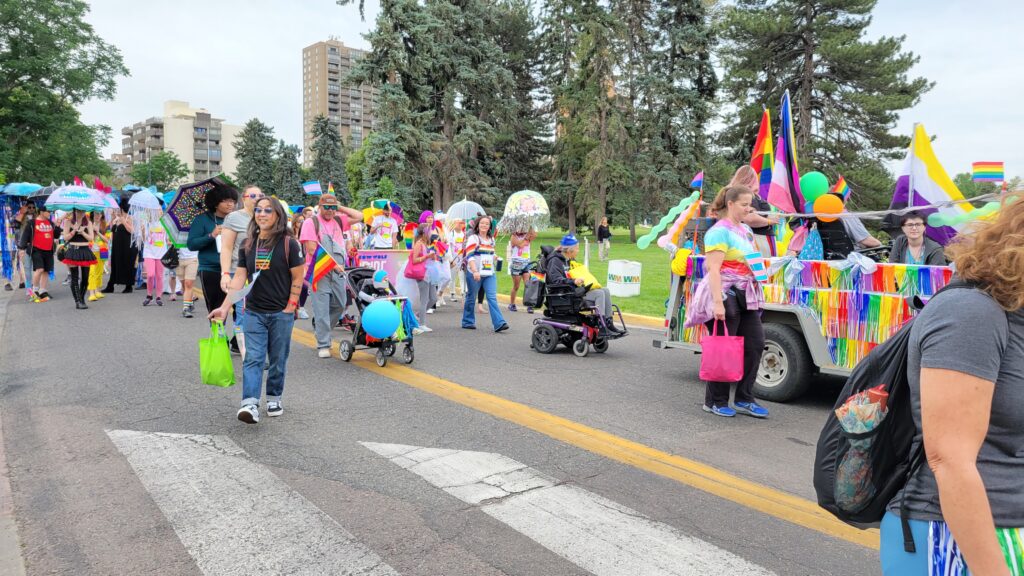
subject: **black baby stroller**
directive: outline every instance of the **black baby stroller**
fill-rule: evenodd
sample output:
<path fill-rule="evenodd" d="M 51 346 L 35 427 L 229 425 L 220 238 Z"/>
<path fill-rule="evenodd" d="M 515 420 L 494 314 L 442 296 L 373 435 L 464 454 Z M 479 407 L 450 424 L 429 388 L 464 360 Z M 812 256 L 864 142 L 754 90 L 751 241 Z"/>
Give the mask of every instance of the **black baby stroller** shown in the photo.
<path fill-rule="evenodd" d="M 405 324 L 403 315 L 403 325 L 400 332 L 405 338 L 397 339 L 393 337 L 381 340 L 369 338 L 362 326 L 362 313 L 370 303 L 359 297 L 367 283 L 372 284 L 376 270 L 364 267 L 346 270 L 346 291 L 355 305 L 355 318 L 351 340 L 341 340 L 340 345 L 340 358 L 348 363 L 357 349 L 376 349 L 375 359 L 378 366 L 383 367 L 387 364 L 387 359 L 396 353 L 398 343 L 404 342 L 402 356 L 405 363 L 410 365 L 414 360 L 413 333 Z M 406 298 L 397 295 L 393 285 L 387 281 L 386 294 L 375 295 L 374 300 L 386 300 L 392 302 L 407 302 Z"/>
<path fill-rule="evenodd" d="M 576 356 L 583 357 L 587 356 L 591 347 L 599 354 L 608 350 L 610 340 L 621 338 L 628 333 L 618 306 L 613 306 L 613 316 L 617 316 L 622 327 L 619 331 L 610 330 L 608 323 L 598 310 L 587 304 L 584 298 L 589 287 L 566 286 L 548 287 L 539 275 L 532 275 L 525 290 L 524 302 L 527 306 L 544 307 L 542 318 L 535 319 L 530 347 L 543 354 L 552 353 L 560 343 L 571 349 Z M 545 260 L 554 248 L 550 246 L 542 246 L 542 257 L 535 267 L 545 271 Z"/>

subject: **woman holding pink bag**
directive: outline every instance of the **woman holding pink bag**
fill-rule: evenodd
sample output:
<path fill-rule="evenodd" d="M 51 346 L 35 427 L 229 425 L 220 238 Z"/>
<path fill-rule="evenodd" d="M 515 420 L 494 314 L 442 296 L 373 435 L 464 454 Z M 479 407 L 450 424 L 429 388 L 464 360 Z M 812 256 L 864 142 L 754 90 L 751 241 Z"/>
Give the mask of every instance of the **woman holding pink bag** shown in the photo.
<path fill-rule="evenodd" d="M 743 186 L 728 186 L 718 193 L 709 210 L 721 218 L 705 235 L 705 275 L 698 286 L 686 313 L 685 327 L 707 324 L 710 334 L 703 341 L 702 376 L 707 379 L 703 410 L 724 417 L 734 417 L 738 412 L 757 418 L 768 418 L 768 410 L 757 404 L 753 396 L 753 387 L 764 346 L 764 334 L 760 316 L 764 301 L 761 283 L 767 280 L 765 263 L 754 243 L 752 230 L 743 221 L 752 211 L 753 191 Z M 731 382 L 736 382 L 735 409 L 729 406 Z M 736 381 L 737 374 L 729 375 L 729 366 L 742 365 L 742 374 Z M 736 337 L 742 338 L 742 348 L 738 347 Z M 731 355 L 736 358 L 722 358 Z"/>

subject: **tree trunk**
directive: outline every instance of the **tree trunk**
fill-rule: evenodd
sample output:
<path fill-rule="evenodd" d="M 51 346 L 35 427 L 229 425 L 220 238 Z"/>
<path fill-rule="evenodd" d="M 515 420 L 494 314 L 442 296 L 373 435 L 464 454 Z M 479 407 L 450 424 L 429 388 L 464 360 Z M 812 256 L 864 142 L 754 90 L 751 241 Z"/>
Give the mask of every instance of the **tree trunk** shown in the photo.
<path fill-rule="evenodd" d="M 567 174 L 567 180 L 570 184 L 570 188 L 567 195 L 567 206 L 568 228 L 568 232 L 572 234 L 576 234 L 576 219 L 575 198 L 575 194 L 571 187 L 574 176 L 572 167 L 569 167 Z"/>
<path fill-rule="evenodd" d="M 598 185 L 597 199 L 594 216 L 594 226 L 593 230 L 596 231 L 602 219 L 605 215 L 607 200 L 607 174 L 602 166 L 602 177 Z M 603 162 L 607 160 L 609 151 L 607 129 L 607 109 L 603 106 L 599 115 L 599 123 L 600 145 L 604 151 L 603 158 Z"/>
<path fill-rule="evenodd" d="M 800 87 L 799 118 L 799 125 L 797 133 L 797 149 L 807 150 L 811 136 L 812 122 L 811 100 L 812 96 L 814 68 L 814 39 L 812 27 L 814 18 L 813 5 L 811 1 L 805 0 L 804 11 L 804 29 L 802 35 L 804 45 L 803 62 L 803 68 Z"/>
<path fill-rule="evenodd" d="M 629 228 L 630 240 L 632 244 L 636 244 L 637 240 L 636 223 L 636 217 L 635 213 L 630 213 L 629 218 L 628 226 Z"/>

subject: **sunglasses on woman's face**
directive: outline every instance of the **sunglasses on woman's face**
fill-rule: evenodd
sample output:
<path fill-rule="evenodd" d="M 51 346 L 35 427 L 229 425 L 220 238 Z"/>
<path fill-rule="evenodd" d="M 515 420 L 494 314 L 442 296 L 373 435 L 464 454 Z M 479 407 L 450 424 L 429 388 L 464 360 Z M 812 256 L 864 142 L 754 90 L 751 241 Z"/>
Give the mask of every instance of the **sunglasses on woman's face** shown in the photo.
<path fill-rule="evenodd" d="M 255 208 L 254 211 L 255 214 L 271 215 L 274 211 L 273 208 Z"/>
<path fill-rule="evenodd" d="M 259 199 L 264 197 L 264 195 L 259 193 L 248 193 L 250 194 L 246 194 L 246 197 L 250 199 Z"/>

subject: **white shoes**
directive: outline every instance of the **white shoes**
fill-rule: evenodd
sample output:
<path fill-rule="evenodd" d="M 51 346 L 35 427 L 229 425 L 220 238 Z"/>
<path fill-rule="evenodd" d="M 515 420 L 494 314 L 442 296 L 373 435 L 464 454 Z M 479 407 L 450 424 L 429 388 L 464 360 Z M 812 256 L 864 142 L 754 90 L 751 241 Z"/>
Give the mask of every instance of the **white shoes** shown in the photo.
<path fill-rule="evenodd" d="M 331 352 L 330 348 L 320 348 L 317 353 L 319 358 L 330 358 L 331 356 Z"/>
<path fill-rule="evenodd" d="M 413 329 L 413 334 L 416 335 L 420 335 L 424 333 L 431 332 L 432 332 L 432 329 L 426 326 L 419 326 Z"/>
<path fill-rule="evenodd" d="M 301 319 L 306 320 L 304 319 L 309 319 L 309 315 L 302 306 L 298 310 L 298 318 Z"/>
<path fill-rule="evenodd" d="M 435 308 L 428 308 L 426 311 L 427 314 L 433 314 L 435 310 L 433 309 Z"/>

